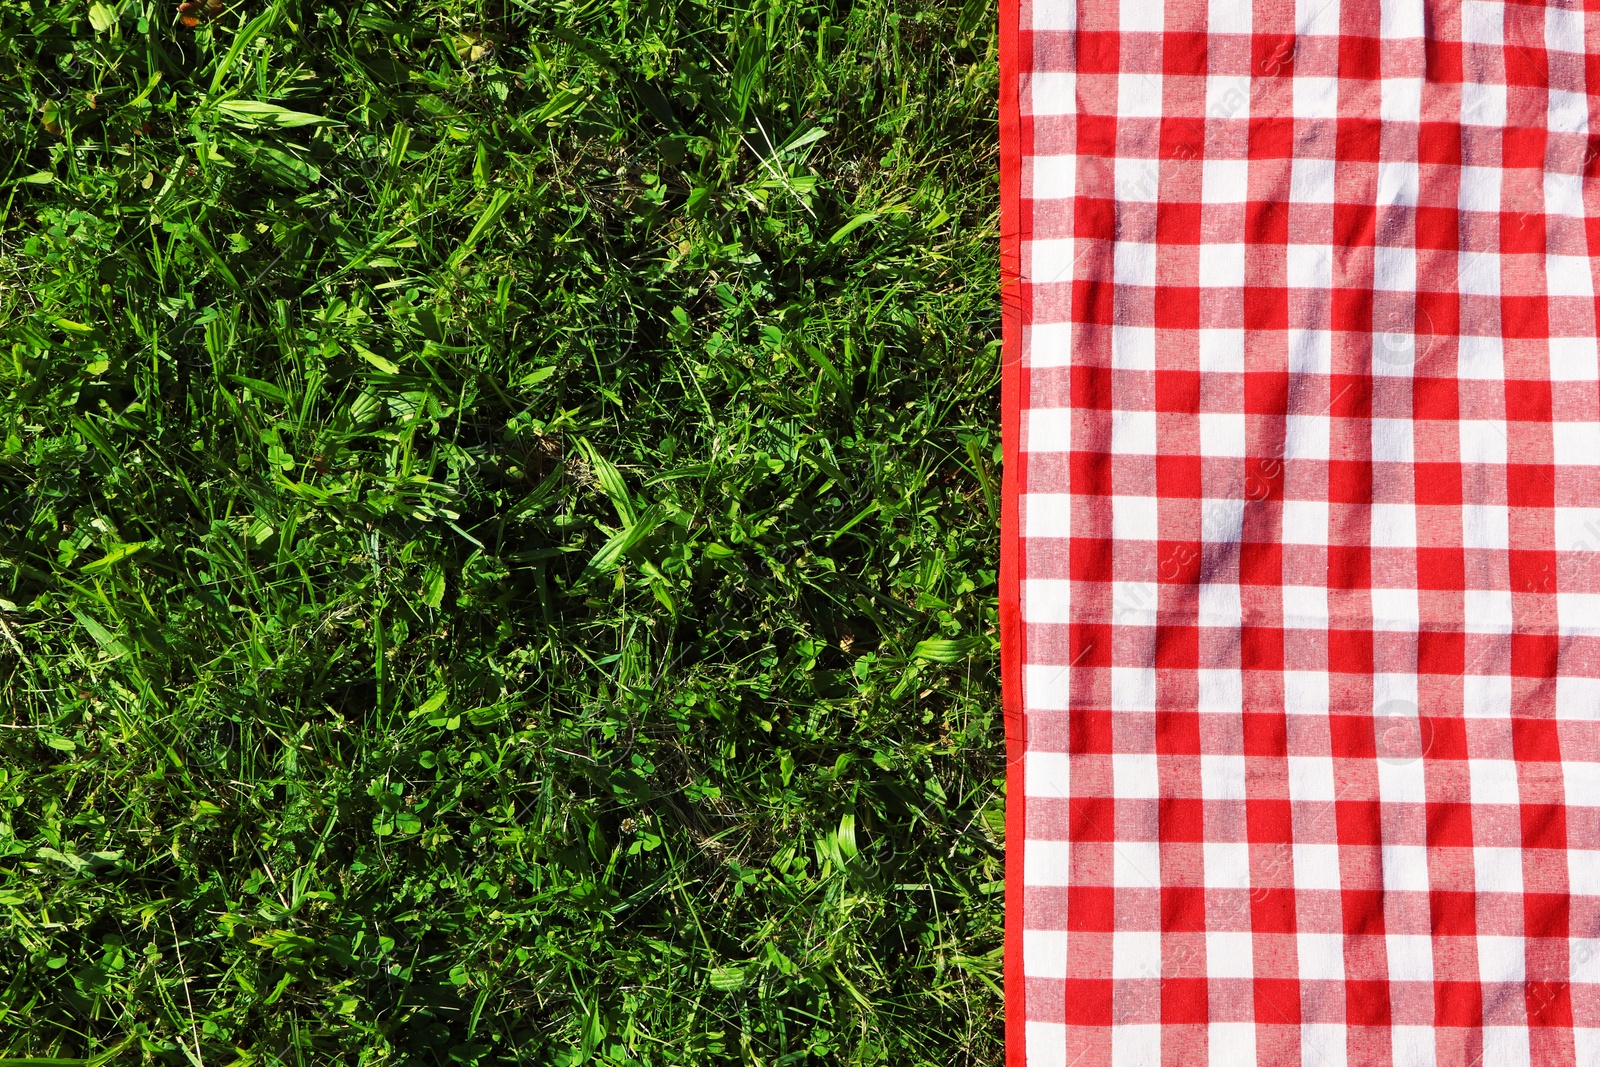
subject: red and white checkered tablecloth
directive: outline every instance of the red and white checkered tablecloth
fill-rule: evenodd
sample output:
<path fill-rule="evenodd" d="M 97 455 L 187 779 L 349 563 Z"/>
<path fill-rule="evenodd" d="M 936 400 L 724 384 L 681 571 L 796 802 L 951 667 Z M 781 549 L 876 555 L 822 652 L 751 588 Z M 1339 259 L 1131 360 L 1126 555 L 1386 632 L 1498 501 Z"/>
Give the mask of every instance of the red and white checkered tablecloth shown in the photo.
<path fill-rule="evenodd" d="M 1007 971 L 1009 1057 L 1014 1067 L 1230 1065 L 1508 1067 L 1600 1064 L 1600 392 L 1593 253 L 1600 238 L 1598 0 L 1004 0 L 1002 10 L 1003 257 L 1006 317 L 1003 649 L 1010 748 Z"/>

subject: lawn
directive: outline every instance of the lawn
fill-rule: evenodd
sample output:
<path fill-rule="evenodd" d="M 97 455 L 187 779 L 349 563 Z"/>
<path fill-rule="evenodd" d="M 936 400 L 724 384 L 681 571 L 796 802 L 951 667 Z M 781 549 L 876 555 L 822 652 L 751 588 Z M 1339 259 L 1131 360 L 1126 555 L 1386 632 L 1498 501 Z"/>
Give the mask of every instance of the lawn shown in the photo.
<path fill-rule="evenodd" d="M 998 1064 L 1004 749 L 995 669 L 999 343 L 995 14 L 988 3 L 929 0 L 303 4 L 0 0 L 0 198 L 0 1063 L 195 1064 Z"/>

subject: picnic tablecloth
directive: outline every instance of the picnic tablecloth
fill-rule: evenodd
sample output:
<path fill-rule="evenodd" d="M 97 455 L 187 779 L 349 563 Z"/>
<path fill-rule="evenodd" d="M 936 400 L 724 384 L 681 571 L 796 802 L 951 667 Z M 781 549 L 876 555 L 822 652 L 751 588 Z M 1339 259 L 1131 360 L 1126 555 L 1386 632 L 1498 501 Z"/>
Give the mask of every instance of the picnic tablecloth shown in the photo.
<path fill-rule="evenodd" d="M 1600 219 L 1593 116 L 1600 85 L 1600 4 L 1470 0 L 1002 0 L 1002 264 L 1005 317 L 1002 645 L 1009 752 L 1006 989 L 1009 1062 L 1030 1067 L 1198 1065 L 1600 1065 L 1600 398 L 1593 257 Z"/>

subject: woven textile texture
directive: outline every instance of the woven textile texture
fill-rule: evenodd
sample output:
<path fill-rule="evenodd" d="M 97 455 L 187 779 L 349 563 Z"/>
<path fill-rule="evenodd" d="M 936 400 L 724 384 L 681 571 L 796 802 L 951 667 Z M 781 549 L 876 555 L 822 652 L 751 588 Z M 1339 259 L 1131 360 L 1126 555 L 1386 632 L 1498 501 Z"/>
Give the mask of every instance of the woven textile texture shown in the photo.
<path fill-rule="evenodd" d="M 1027 1067 L 1201 1065 L 1600 1065 L 1600 398 L 1593 257 L 1600 231 L 1595 104 L 1600 88 L 1600 3 L 1393 0 L 1008 0 L 1002 11 L 1003 256 L 1006 316 L 1003 644 L 1010 747 L 1007 989 L 1010 1062 Z"/>

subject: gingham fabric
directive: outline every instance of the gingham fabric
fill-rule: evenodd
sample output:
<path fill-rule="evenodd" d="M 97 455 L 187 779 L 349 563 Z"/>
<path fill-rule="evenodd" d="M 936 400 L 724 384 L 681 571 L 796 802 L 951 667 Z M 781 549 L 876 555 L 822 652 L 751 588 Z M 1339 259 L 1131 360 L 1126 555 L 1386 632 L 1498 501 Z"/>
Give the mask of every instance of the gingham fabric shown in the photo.
<path fill-rule="evenodd" d="M 1362 0 L 1010 0 L 1002 9 L 1006 453 L 1002 632 L 1010 745 L 1007 993 L 1009 1062 L 1030 1067 L 1201 1065 L 1600 1065 L 1600 388 L 1592 250 L 1600 234 L 1596 93 L 1600 93 L 1600 3 Z"/>

